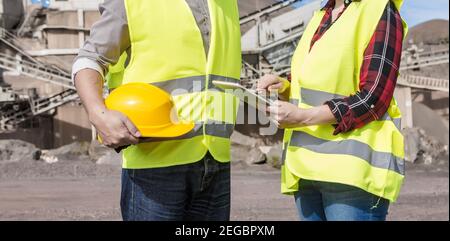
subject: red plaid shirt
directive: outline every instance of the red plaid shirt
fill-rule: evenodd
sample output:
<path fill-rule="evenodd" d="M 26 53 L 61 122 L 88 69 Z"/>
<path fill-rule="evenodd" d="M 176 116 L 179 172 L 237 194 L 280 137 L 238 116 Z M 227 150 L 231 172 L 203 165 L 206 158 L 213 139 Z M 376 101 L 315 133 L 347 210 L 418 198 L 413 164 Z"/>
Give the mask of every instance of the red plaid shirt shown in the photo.
<path fill-rule="evenodd" d="M 325 104 L 329 106 L 338 123 L 334 133 L 336 135 L 340 133 L 352 131 L 382 117 L 387 111 L 392 100 L 397 80 L 399 70 L 403 40 L 403 24 L 399 13 L 393 4 L 389 2 L 374 34 L 364 54 L 364 60 L 361 69 L 359 91 L 353 95 L 345 98 L 329 100 Z M 335 0 L 329 0 L 324 9 L 326 13 L 311 42 L 311 47 L 319 40 L 332 24 L 332 12 L 335 7 Z M 350 0 L 346 0 L 344 10 L 338 16 L 339 18 L 351 2 Z"/>

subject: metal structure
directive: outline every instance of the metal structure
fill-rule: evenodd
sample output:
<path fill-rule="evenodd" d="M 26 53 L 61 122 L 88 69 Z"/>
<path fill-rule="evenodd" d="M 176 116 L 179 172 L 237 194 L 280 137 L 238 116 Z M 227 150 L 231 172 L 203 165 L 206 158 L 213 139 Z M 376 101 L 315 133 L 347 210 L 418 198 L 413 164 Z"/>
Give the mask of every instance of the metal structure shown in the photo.
<path fill-rule="evenodd" d="M 279 75 L 285 76 L 290 73 L 290 61 L 294 52 L 307 24 L 312 17 L 314 11 L 320 8 L 320 1 L 314 1 L 305 5 L 300 8 L 294 8 L 292 5 L 302 1 L 292 0 L 290 1 L 283 1 L 257 11 L 241 18 L 241 25 L 253 22 L 255 25 L 243 34 L 242 40 L 243 58 L 242 78 L 245 85 L 249 87 L 254 87 L 257 80 L 263 75 L 267 73 L 275 73 Z M 289 11 L 277 16 L 280 11 L 290 7 Z"/>
<path fill-rule="evenodd" d="M 0 0 L 0 27 L 6 28 L 7 29 L 11 29 L 15 27 L 20 24 L 22 17 L 24 13 L 24 9 L 22 1 L 18 0 Z"/>
<path fill-rule="evenodd" d="M 30 94 L 22 96 L 18 96 L 11 88 L 2 88 L 2 94 L 0 100 L 0 130 L 9 131 L 16 129 L 18 124 L 37 115 L 43 114 L 54 110 L 58 107 L 67 103 L 78 99 L 75 89 L 72 83 L 70 74 L 58 68 L 39 61 L 32 57 L 25 51 L 20 42 L 13 34 L 4 29 L 0 29 L 1 33 L 0 37 L 0 41 L 10 48 L 13 52 L 13 54 L 0 53 L 0 68 L 12 71 L 16 71 L 20 74 L 39 80 L 51 83 L 65 88 L 65 90 L 50 97 L 39 98 L 36 94 Z M 13 97 L 14 103 L 10 101 Z"/>
<path fill-rule="evenodd" d="M 414 45 L 404 52 L 400 68 L 401 74 L 398 80 L 398 85 L 407 87 L 430 90 L 437 91 L 449 92 L 449 79 L 442 79 L 420 76 L 404 74 L 406 70 L 414 70 L 419 69 L 424 67 L 428 67 L 436 65 L 447 64 L 449 63 L 449 48 L 434 50 L 426 52 L 417 48 L 418 47 Z"/>
<path fill-rule="evenodd" d="M 4 69 L 12 71 L 16 71 L 20 74 L 33 78 L 61 86 L 66 87 L 64 88 L 74 89 L 74 87 L 71 83 L 71 79 L 69 74 L 38 64 L 5 54 L 0 54 L 0 67 Z"/>
<path fill-rule="evenodd" d="M 25 15 L 24 19 L 17 31 L 17 35 L 22 37 L 24 36 L 34 28 L 36 23 L 35 23 L 38 18 L 36 17 L 41 14 L 46 10 L 41 7 L 37 5 L 32 5 L 29 10 Z"/>
<path fill-rule="evenodd" d="M 6 104 L 11 104 L 16 102 L 20 100 L 20 98 L 18 94 L 13 91 L 11 87 L 5 86 L 0 86 L 0 102 Z"/>
<path fill-rule="evenodd" d="M 449 48 L 444 49 L 434 50 L 427 52 L 413 53 L 409 53 L 407 50 L 403 57 L 402 62 L 400 68 L 402 71 L 406 70 L 426 67 L 435 65 L 444 64 L 449 64 Z"/>
<path fill-rule="evenodd" d="M 400 75 L 400 77 L 397 82 L 399 85 L 414 88 L 431 90 L 436 91 L 449 92 L 449 80 L 447 79 L 432 78 L 428 77 L 409 75 Z"/>
<path fill-rule="evenodd" d="M 261 22 L 263 16 L 267 15 L 282 9 L 286 7 L 290 6 L 295 3 L 302 1 L 300 0 L 285 0 L 271 5 L 258 10 L 247 15 L 241 17 L 240 20 L 240 24 L 242 25 L 248 23 L 252 21 L 259 22 Z"/>
<path fill-rule="evenodd" d="M 74 95 L 72 90 L 67 90 L 53 96 L 45 98 L 39 99 L 30 99 L 27 105 L 22 105 L 19 110 L 11 109 L 2 113 L 0 117 L 0 130 L 7 131 L 11 131 L 15 130 L 20 123 L 29 119 L 35 116 L 43 114 L 48 112 L 53 111 L 58 107 L 69 102 L 76 100 L 79 96 Z"/>

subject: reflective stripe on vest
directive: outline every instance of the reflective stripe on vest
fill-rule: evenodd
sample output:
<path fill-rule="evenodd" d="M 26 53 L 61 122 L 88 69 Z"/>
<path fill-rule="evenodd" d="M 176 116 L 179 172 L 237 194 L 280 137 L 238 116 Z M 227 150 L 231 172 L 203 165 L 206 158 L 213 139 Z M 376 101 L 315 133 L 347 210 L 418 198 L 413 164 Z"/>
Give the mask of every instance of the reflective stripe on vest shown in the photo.
<path fill-rule="evenodd" d="M 290 146 L 295 146 L 304 148 L 318 153 L 342 155 L 350 155 L 358 157 L 366 161 L 371 165 L 375 167 L 391 170 L 403 175 L 405 174 L 404 159 L 397 157 L 390 153 L 374 151 L 370 146 L 362 142 L 353 140 L 337 141 L 330 141 L 321 139 L 308 134 L 309 133 L 295 131 L 292 136 Z"/>
<path fill-rule="evenodd" d="M 362 127 L 349 132 L 333 135 L 334 127 L 330 125 L 309 126 L 286 130 L 284 138 L 284 163 L 282 169 L 282 192 L 291 194 L 299 191 L 298 183 L 301 178 L 346 184 L 360 188 L 375 195 L 393 201 L 397 199 L 404 176 L 404 139 L 400 131 L 401 114 L 396 102 L 392 100 L 386 114 L 378 119 Z M 352 2 L 330 30 L 311 48 L 310 43 L 325 13 L 324 11 L 317 11 L 305 30 L 292 59 L 292 74 L 290 102 L 302 108 L 310 108 L 322 105 L 327 101 L 337 98 L 353 95 L 359 90 L 360 78 L 360 71 L 364 58 L 364 53 L 387 5 L 393 3 L 399 9 L 403 0 L 364 0 Z M 407 28 L 405 23 L 405 34 Z"/>
<path fill-rule="evenodd" d="M 234 126 L 233 124 L 223 123 L 216 123 L 210 122 L 212 123 L 196 123 L 196 124 L 193 130 L 183 136 L 171 138 L 150 138 L 142 140 L 141 142 L 159 142 L 163 141 L 182 140 L 204 135 L 204 134 L 217 137 L 226 138 L 230 138 L 234 130 Z"/>
<path fill-rule="evenodd" d="M 345 98 L 345 96 L 337 94 L 328 93 L 323 91 L 314 90 L 305 88 L 301 88 L 300 94 L 301 102 L 297 99 L 290 99 L 290 101 L 289 102 L 293 104 L 298 106 L 300 103 L 305 104 L 309 106 L 318 106 L 323 105 L 326 101 L 334 99 L 340 99 Z M 390 116 L 388 112 L 378 119 L 380 121 L 392 121 L 398 129 L 399 130 L 401 130 L 401 118 L 393 118 Z"/>
<path fill-rule="evenodd" d="M 162 82 L 157 82 L 151 83 L 154 85 L 164 90 L 173 96 L 189 93 L 196 93 L 201 92 L 206 90 L 206 76 L 192 76 L 194 77 L 189 77 L 171 80 L 169 80 Z M 218 80 L 233 83 L 239 83 L 240 80 L 232 78 L 214 75 L 210 75 L 209 78 L 210 79 Z M 210 80 L 208 83 L 208 90 L 224 91 L 221 89 L 219 89 L 214 86 Z"/>
<path fill-rule="evenodd" d="M 200 30 L 189 6 L 185 0 L 157 1 L 131 0 L 125 0 L 125 5 L 130 33 L 131 49 L 131 59 L 125 70 L 123 83 L 142 82 L 157 86 L 172 95 L 179 118 L 197 123 L 195 129 L 183 136 L 169 139 L 150 139 L 145 143 L 130 147 L 124 151 L 124 168 L 145 168 L 164 167 L 192 163 L 202 159 L 208 150 L 215 159 L 221 162 L 230 162 L 230 138 L 236 118 L 237 113 L 238 99 L 232 95 L 215 88 L 212 84 L 212 80 L 219 80 L 231 82 L 239 82 L 241 70 L 241 56 L 239 16 L 237 0 L 208 0 L 208 8 L 211 18 L 211 38 L 208 56 L 206 56 Z"/>

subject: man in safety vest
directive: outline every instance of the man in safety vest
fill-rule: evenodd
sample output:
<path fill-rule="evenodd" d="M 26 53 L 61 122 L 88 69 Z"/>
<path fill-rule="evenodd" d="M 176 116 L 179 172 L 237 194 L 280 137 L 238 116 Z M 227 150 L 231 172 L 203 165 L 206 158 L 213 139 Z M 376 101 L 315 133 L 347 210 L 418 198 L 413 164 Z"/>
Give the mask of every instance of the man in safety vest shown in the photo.
<path fill-rule="evenodd" d="M 280 101 L 271 110 L 282 128 L 286 128 L 284 140 L 284 164 L 282 168 L 282 193 L 295 194 L 295 199 L 301 220 L 385 220 L 388 211 L 389 203 L 397 199 L 404 176 L 404 143 L 400 128 L 401 113 L 393 96 L 399 70 L 403 38 L 407 31 L 406 25 L 402 20 L 399 13 L 403 0 L 330 0 L 322 2 L 322 8 L 315 13 L 304 33 L 292 60 L 292 78 L 291 82 L 272 75 L 266 76 L 259 82 L 259 89 L 278 90 L 285 101 Z"/>
<path fill-rule="evenodd" d="M 212 80 L 239 82 L 241 63 L 240 26 L 237 0 L 153 0 L 109 0 L 100 6 L 101 18 L 93 27 L 89 38 L 80 52 L 73 66 L 75 83 L 90 120 L 97 130 L 104 145 L 114 148 L 130 146 L 123 151 L 123 162 L 121 204 L 123 220 L 192 220 L 196 221 L 219 220 L 228 220 L 230 213 L 230 137 L 234 127 L 239 102 L 234 96 L 214 88 Z M 102 95 L 102 89 L 106 73 L 109 87 L 114 88 L 131 83 L 146 83 L 164 90 L 171 95 L 179 117 L 194 124 L 192 130 L 186 134 L 171 138 L 151 138 L 142 143 L 142 131 L 123 113 L 106 108 Z M 139 96 L 140 100 L 147 99 L 150 105 L 154 96 Z M 130 90 L 141 87 L 130 85 Z M 122 99 L 115 96 L 114 101 Z"/>

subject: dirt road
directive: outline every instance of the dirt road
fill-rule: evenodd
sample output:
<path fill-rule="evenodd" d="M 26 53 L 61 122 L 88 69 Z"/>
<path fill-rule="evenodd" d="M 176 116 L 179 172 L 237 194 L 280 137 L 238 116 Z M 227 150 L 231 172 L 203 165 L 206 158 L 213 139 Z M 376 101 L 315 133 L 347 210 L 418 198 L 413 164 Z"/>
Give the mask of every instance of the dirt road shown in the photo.
<path fill-rule="evenodd" d="M 47 178 L 0 179 L 0 220 L 120 220 L 119 203 L 120 184 L 119 175 L 119 168 L 117 173 L 106 177 L 65 178 L 61 177 Z M 298 220 L 292 197 L 279 194 L 279 172 L 267 166 L 249 167 L 245 169 L 235 166 L 233 171 L 232 184 L 233 193 L 232 200 L 232 220 Z M 443 169 L 431 170 L 425 170 L 418 168 L 409 171 L 400 199 L 391 209 L 390 220 L 449 220 L 449 176 L 447 167 Z"/>

